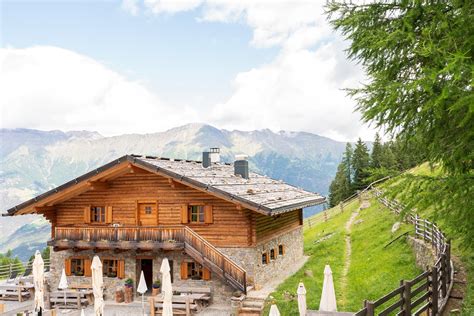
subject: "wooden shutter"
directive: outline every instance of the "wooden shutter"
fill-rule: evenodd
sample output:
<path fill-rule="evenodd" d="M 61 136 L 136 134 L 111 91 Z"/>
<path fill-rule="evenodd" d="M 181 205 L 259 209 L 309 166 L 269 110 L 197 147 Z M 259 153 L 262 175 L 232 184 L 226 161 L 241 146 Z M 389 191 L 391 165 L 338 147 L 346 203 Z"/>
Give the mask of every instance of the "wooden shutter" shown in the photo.
<path fill-rule="evenodd" d="M 204 208 L 204 219 L 205 223 L 209 223 L 207 224 L 213 223 L 213 209 L 212 205 L 205 205 Z"/>
<path fill-rule="evenodd" d="M 187 272 L 188 263 L 184 261 L 181 262 L 181 267 L 180 271 L 181 277 L 182 280 L 186 280 L 188 277 L 188 270 Z"/>
<path fill-rule="evenodd" d="M 121 279 L 125 278 L 125 265 L 124 260 L 117 260 L 117 276 L 120 280 Z"/>
<path fill-rule="evenodd" d="M 106 206 L 106 210 L 105 219 L 106 223 L 108 224 L 112 223 L 113 214 L 113 210 L 112 206 Z"/>
<path fill-rule="evenodd" d="M 283 245 L 281 245 L 282 251 L 282 255 L 285 255 L 285 246 Z"/>
<path fill-rule="evenodd" d="M 183 204 L 181 207 L 181 223 L 184 224 L 188 223 L 188 204 Z"/>
<path fill-rule="evenodd" d="M 84 208 L 84 223 L 91 223 L 91 208 L 92 207 L 88 206 Z"/>
<path fill-rule="evenodd" d="M 211 280 L 211 271 L 209 269 L 205 268 L 202 269 L 203 276 L 203 280 Z"/>
<path fill-rule="evenodd" d="M 91 259 L 89 258 L 85 258 L 84 261 L 84 276 L 89 277 L 92 275 L 91 270 Z"/>
<path fill-rule="evenodd" d="M 266 257 L 265 256 L 266 259 L 266 263 L 267 265 L 270 261 L 270 255 L 268 251 L 266 253 L 265 251 Z"/>
<path fill-rule="evenodd" d="M 65 262 L 64 267 L 66 275 L 69 276 L 71 275 L 71 260 L 72 259 L 68 258 L 64 260 L 66 261 Z"/>

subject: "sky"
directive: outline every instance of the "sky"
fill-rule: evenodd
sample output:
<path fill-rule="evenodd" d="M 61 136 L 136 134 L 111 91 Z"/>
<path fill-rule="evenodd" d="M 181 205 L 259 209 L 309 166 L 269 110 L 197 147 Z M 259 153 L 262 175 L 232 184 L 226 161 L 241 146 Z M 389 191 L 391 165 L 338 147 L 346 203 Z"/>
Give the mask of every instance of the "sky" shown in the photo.
<path fill-rule="evenodd" d="M 364 80 L 364 73 L 360 67 L 347 59 L 344 50 L 349 44 L 330 27 L 324 12 L 324 1 L 280 0 L 227 1 L 217 0 L 198 0 L 46 1 L 0 0 L 0 127 L 97 131 L 106 136 L 134 133 L 152 133 L 193 122 L 207 123 L 219 128 L 245 130 L 260 129 L 306 131 L 344 141 L 358 139 L 372 140 L 375 129 L 362 123 L 354 101 L 342 89 L 359 86 Z"/>

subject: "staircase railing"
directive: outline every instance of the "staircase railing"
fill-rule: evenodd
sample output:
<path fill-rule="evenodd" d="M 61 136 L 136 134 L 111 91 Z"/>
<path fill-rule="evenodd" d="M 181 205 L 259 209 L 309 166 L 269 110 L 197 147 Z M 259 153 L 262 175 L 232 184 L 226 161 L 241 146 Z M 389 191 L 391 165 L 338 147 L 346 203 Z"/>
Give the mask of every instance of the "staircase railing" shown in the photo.
<path fill-rule="evenodd" d="M 194 231 L 190 227 L 185 227 L 185 232 L 184 236 L 185 248 L 186 253 L 190 255 L 194 259 L 204 266 L 210 268 L 213 272 L 217 274 L 227 281 L 234 287 L 246 293 L 246 271 L 229 258 L 223 253 Z"/>

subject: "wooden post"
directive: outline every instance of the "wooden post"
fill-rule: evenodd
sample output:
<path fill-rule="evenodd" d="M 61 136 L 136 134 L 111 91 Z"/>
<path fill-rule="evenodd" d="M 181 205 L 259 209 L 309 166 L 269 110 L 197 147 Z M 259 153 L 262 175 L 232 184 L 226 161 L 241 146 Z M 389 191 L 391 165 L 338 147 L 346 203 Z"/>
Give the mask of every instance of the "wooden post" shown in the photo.
<path fill-rule="evenodd" d="M 186 297 L 185 305 L 186 303 L 186 316 L 190 316 L 191 315 L 190 306 L 190 298 L 188 294 Z"/>
<path fill-rule="evenodd" d="M 339 203 L 340 206 L 340 210 L 342 214 L 343 212 L 343 204 L 341 201 L 340 204 Z"/>
<path fill-rule="evenodd" d="M 328 212 L 324 211 L 324 220 L 326 223 L 328 218 L 327 217 L 327 213 Z"/>
<path fill-rule="evenodd" d="M 0 303 L 0 314 L 5 312 L 5 304 L 4 303 Z"/>
<path fill-rule="evenodd" d="M 448 239 L 446 247 L 446 252 L 447 270 L 447 277 L 448 283 L 451 283 L 451 259 L 450 261 L 451 255 L 451 241 L 452 240 Z"/>
<path fill-rule="evenodd" d="M 362 202 L 362 198 L 360 190 L 357 190 L 357 192 L 359 203 L 360 205 Z"/>
<path fill-rule="evenodd" d="M 411 311 L 411 282 L 409 281 L 404 281 L 403 283 L 404 287 L 403 294 L 403 302 L 404 314 L 405 316 L 409 316 L 412 314 Z"/>
<path fill-rule="evenodd" d="M 150 309 L 150 316 L 155 316 L 155 302 L 154 297 L 150 297 L 149 299 Z"/>
<path fill-rule="evenodd" d="M 442 252 L 441 257 L 441 297 L 444 298 L 446 297 L 447 291 L 446 276 L 447 272 L 446 263 L 445 257 L 446 259 L 446 254 Z"/>
<path fill-rule="evenodd" d="M 367 316 L 374 316 L 375 314 L 375 310 L 373 302 L 366 300 L 364 300 L 364 307 L 365 307 L 367 312 L 366 313 Z"/>
<path fill-rule="evenodd" d="M 438 288 L 438 277 L 437 270 L 436 266 L 433 266 L 431 272 L 431 304 L 432 306 L 431 311 L 431 315 L 437 315 L 438 313 L 438 295 L 439 297 Z"/>

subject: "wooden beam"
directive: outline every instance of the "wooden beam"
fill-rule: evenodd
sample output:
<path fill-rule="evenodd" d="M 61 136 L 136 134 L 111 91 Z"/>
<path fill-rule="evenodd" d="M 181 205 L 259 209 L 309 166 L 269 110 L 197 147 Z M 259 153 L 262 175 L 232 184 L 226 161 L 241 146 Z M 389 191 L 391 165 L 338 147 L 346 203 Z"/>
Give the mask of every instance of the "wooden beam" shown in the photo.
<path fill-rule="evenodd" d="M 45 213 L 50 212 L 55 210 L 55 207 L 51 206 L 36 206 L 35 208 L 34 206 L 34 211 L 38 213 L 44 214 Z"/>
<path fill-rule="evenodd" d="M 143 169 L 131 164 L 129 164 L 127 168 L 128 168 L 129 172 L 129 173 L 140 174 L 149 174 L 150 172 L 144 169 Z"/>

